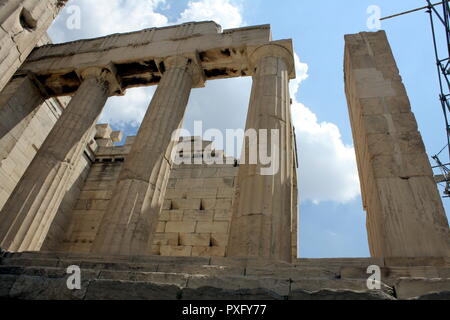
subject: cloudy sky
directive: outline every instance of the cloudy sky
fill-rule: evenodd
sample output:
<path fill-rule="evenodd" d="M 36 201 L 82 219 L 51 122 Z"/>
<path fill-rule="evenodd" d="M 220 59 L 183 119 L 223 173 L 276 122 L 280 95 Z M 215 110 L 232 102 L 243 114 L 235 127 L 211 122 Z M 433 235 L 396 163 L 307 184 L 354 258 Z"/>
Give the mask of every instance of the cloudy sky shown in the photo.
<path fill-rule="evenodd" d="M 370 0 L 322 1 L 288 0 L 278 1 L 260 0 L 71 0 L 48 32 L 55 43 L 175 24 L 190 21 L 214 20 L 225 28 L 271 23 L 274 39 L 292 38 L 295 46 L 297 79 L 291 83 L 291 94 L 294 99 L 292 112 L 297 135 L 300 166 L 299 172 L 300 220 L 300 256 L 305 257 L 361 257 L 369 255 L 365 225 L 365 214 L 362 209 L 358 178 L 343 83 L 343 34 L 367 31 L 368 7 L 375 4 L 380 7 L 383 16 L 425 5 L 423 0 Z M 382 28 L 386 30 L 410 96 L 429 154 L 435 154 L 444 146 L 445 137 L 442 119 L 437 98 L 437 81 L 427 16 L 421 12 L 383 23 Z M 241 78 L 208 82 L 205 89 L 193 89 L 184 123 L 185 128 L 192 130 L 194 121 L 203 120 L 203 129 L 214 128 L 222 130 L 244 128 L 252 79 Z M 124 130 L 127 136 L 135 134 L 148 106 L 155 88 L 140 88 L 127 91 L 126 96 L 110 98 L 100 121 L 110 123 L 114 128 Z M 79 29 L 74 18 L 80 12 Z"/>

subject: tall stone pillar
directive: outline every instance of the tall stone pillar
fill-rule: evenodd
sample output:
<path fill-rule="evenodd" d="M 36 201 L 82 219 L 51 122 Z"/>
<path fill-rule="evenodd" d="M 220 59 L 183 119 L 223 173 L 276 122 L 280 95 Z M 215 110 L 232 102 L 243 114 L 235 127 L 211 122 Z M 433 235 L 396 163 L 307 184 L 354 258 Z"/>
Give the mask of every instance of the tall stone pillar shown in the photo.
<path fill-rule="evenodd" d="M 30 76 L 24 76 L 12 79 L 4 89 L 0 92 L 0 161 L 6 158 L 29 123 L 38 107 L 45 101 L 46 95 L 40 89 Z"/>
<path fill-rule="evenodd" d="M 371 254 L 375 257 L 440 257 L 449 255 L 450 241 L 449 226 L 422 139 L 394 58 L 385 33 L 382 31 L 374 33 L 363 33 L 345 36 L 345 78 L 346 92 L 362 192 L 364 208 L 367 212 L 367 229 Z"/>
<path fill-rule="evenodd" d="M 101 254 L 145 254 L 149 252 L 152 236 L 156 228 L 163 197 L 169 176 L 171 147 L 173 146 L 172 137 L 173 132 L 180 127 L 192 88 L 203 83 L 203 72 L 193 60 L 183 57 L 171 57 L 164 61 L 166 70 L 149 106 L 129 155 L 126 159 L 113 194 L 111 201 L 101 223 L 94 243 L 91 252 Z"/>
<path fill-rule="evenodd" d="M 0 247 L 12 251 L 38 250 L 43 238 L 51 223 L 64 196 L 65 186 L 71 174 L 71 170 L 81 156 L 85 143 L 79 143 L 85 139 L 99 116 L 110 93 L 110 83 L 115 80 L 110 71 L 95 68 L 91 68 L 81 73 L 82 83 L 78 90 L 32 161 L 0 213 Z"/>
<path fill-rule="evenodd" d="M 2 0 L 0 3 L 0 90 L 2 90 L 33 49 L 45 34 L 47 30 L 67 0 Z"/>
<path fill-rule="evenodd" d="M 279 141 L 271 141 L 276 147 L 267 146 L 268 154 L 275 154 L 279 162 L 279 169 L 270 175 L 263 175 L 261 170 L 265 167 L 258 158 L 258 164 L 249 164 L 251 142 L 246 142 L 241 159 L 245 159 L 245 163 L 241 163 L 238 176 L 238 191 L 236 196 L 232 219 L 229 243 L 228 256 L 255 257 L 286 261 L 291 261 L 291 229 L 293 174 L 294 166 L 292 152 L 292 146 L 293 142 L 290 109 L 289 78 L 294 66 L 292 53 L 284 47 L 272 43 L 259 48 L 252 54 L 251 59 L 256 68 L 253 84 L 246 126 L 246 130 L 255 130 L 268 129 L 267 137 L 271 136 L 270 130 L 279 130 Z M 259 134 L 258 141 L 262 138 Z"/>

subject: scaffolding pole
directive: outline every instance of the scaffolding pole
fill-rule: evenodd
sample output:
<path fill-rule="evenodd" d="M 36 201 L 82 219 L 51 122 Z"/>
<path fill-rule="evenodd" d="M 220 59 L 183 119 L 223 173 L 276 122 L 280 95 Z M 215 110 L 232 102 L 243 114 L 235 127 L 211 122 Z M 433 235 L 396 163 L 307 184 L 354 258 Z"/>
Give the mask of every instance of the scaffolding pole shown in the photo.
<path fill-rule="evenodd" d="M 446 140 L 446 145 L 439 153 L 432 157 L 437 165 L 432 169 L 438 169 L 442 172 L 436 182 L 445 183 L 444 197 L 450 197 L 450 170 L 449 163 L 445 164 L 441 161 L 440 156 L 445 150 L 450 162 L 450 125 L 449 121 L 450 117 L 450 11 L 449 0 L 442 1 L 437 3 L 433 3 L 429 0 L 425 0 L 427 4 L 426 6 L 410 10 L 382 18 L 379 20 L 385 20 L 419 11 L 424 10 L 428 13 L 431 26 L 432 37 L 438 75 L 439 91 L 440 89 L 439 99 L 445 122 Z M 438 28 L 445 31 L 445 37 L 438 37 Z M 439 6 L 443 7 L 441 11 L 436 8 Z M 444 38 L 447 44 L 441 43 Z M 441 49 L 445 47 L 445 50 Z"/>

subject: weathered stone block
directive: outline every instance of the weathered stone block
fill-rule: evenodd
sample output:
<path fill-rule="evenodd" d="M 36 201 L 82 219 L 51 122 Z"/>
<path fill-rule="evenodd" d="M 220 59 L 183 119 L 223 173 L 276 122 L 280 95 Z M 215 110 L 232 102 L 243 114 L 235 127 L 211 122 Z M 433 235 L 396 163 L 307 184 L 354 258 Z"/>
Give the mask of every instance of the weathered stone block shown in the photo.
<path fill-rule="evenodd" d="M 255 301 L 274 300 L 284 300 L 284 297 L 281 296 L 270 290 L 264 289 L 249 289 L 229 290 L 207 286 L 195 289 L 189 288 L 183 289 L 182 296 L 182 300 L 251 300 Z"/>
<path fill-rule="evenodd" d="M 166 223 L 165 232 L 172 233 L 170 232 L 181 233 L 194 233 L 196 228 L 196 222 L 186 221 L 170 221 Z M 201 232 L 197 231 L 199 232 L 197 233 L 203 233 Z"/>
<path fill-rule="evenodd" d="M 198 222 L 196 228 L 195 232 L 200 233 L 213 233 L 220 234 L 218 233 L 226 234 L 228 233 L 229 223 L 227 222 Z"/>
<path fill-rule="evenodd" d="M 381 291 L 369 291 L 367 290 L 363 291 L 341 290 L 337 290 L 326 289 L 314 292 L 310 292 L 302 290 L 293 290 L 290 294 L 288 298 L 290 300 L 396 300 L 394 297 Z"/>
<path fill-rule="evenodd" d="M 226 253 L 226 247 L 212 246 L 194 246 L 192 249 L 192 256 L 201 256 L 210 257 L 215 256 L 224 257 Z"/>
<path fill-rule="evenodd" d="M 225 221 L 230 222 L 232 217 L 232 213 L 231 210 L 214 210 L 214 221 Z"/>
<path fill-rule="evenodd" d="M 161 246 L 160 251 L 162 256 L 191 256 L 192 250 L 192 246 Z"/>
<path fill-rule="evenodd" d="M 81 290 L 69 290 L 66 282 L 68 277 L 54 278 L 50 278 L 39 276 L 35 276 L 21 275 L 16 281 L 10 291 L 10 297 L 14 299 L 29 300 L 79 300 L 84 298 L 89 282 L 90 281 L 82 279 Z"/>
<path fill-rule="evenodd" d="M 9 294 L 11 289 L 19 276 L 18 275 L 4 274 L 0 274 L 0 299 L 6 299 L 11 298 Z"/>
<path fill-rule="evenodd" d="M 197 288 L 212 287 L 231 290 L 250 289 L 265 289 L 275 293 L 281 296 L 287 296 L 289 293 L 289 287 L 290 285 L 288 280 L 281 280 L 265 278 L 255 279 L 257 278 L 241 277 L 221 277 L 190 276 L 188 283 L 188 288 L 195 289 Z"/>
<path fill-rule="evenodd" d="M 450 279 L 436 279 L 414 278 L 400 278 L 395 285 L 397 297 L 401 299 L 405 299 L 417 297 L 433 293 L 437 293 L 446 291 L 450 291 Z"/>
<path fill-rule="evenodd" d="M 95 126 L 96 130 L 95 138 L 98 139 L 110 139 L 112 132 L 113 132 L 109 124 L 98 124 Z"/>
<path fill-rule="evenodd" d="M 217 193 L 217 197 L 218 199 L 227 198 L 233 198 L 235 190 L 234 188 L 219 188 Z"/>
<path fill-rule="evenodd" d="M 156 245 L 161 245 L 178 246 L 179 244 L 179 234 L 177 233 L 155 233 L 153 240 L 153 244 Z"/>
<path fill-rule="evenodd" d="M 99 278 L 101 280 L 116 280 L 125 281 L 144 282 L 148 282 L 154 284 L 170 285 L 174 285 L 180 287 L 185 287 L 187 283 L 188 276 L 184 274 L 169 273 L 161 272 L 151 272 L 117 271 L 101 271 Z"/>
<path fill-rule="evenodd" d="M 168 232 L 167 230 L 166 232 L 166 222 L 162 221 L 161 221 L 157 223 L 156 231 L 157 233 L 161 233 Z"/>
<path fill-rule="evenodd" d="M 85 300 L 176 300 L 180 293 L 180 287 L 173 285 L 168 285 L 156 284 L 145 282 L 113 281 L 115 280 L 95 280 L 89 284 L 86 294 Z"/>
<path fill-rule="evenodd" d="M 221 247 L 226 247 L 228 244 L 228 240 L 229 236 L 228 234 L 220 233 L 212 233 L 211 236 L 211 244 L 212 246 Z"/>
<path fill-rule="evenodd" d="M 201 200 L 199 199 L 172 199 L 172 209 L 179 210 L 196 210 L 200 209 L 201 205 Z"/>
<path fill-rule="evenodd" d="M 179 238 L 180 236 L 180 245 L 189 246 L 210 246 L 211 242 L 211 234 L 207 233 L 203 234 L 199 233 L 180 233 Z"/>
<path fill-rule="evenodd" d="M 197 221 L 208 222 L 212 222 L 214 218 L 214 211 L 212 210 L 185 210 L 184 213 L 183 217 L 183 221 Z"/>

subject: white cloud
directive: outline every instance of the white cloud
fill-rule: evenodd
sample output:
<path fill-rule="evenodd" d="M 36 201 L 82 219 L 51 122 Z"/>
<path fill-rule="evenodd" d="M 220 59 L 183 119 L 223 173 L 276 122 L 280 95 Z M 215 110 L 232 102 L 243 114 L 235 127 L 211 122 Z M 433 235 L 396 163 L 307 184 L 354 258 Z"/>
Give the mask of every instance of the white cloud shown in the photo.
<path fill-rule="evenodd" d="M 159 13 L 155 12 L 159 5 L 165 4 L 166 0 L 129 0 L 125 1 L 121 0 L 72 0 L 59 16 L 50 30 L 49 33 L 54 42 L 62 42 L 86 38 L 97 37 L 115 33 L 120 33 L 134 31 L 146 28 L 165 26 L 169 23 L 167 17 Z M 67 28 L 66 23 L 72 13 L 68 9 L 72 6 L 78 6 L 81 10 L 80 20 L 81 24 L 79 30 Z"/>
<path fill-rule="evenodd" d="M 180 23 L 192 21 L 197 21 L 212 20 L 216 22 L 226 29 L 229 28 L 235 28 L 243 25 L 243 20 L 241 12 L 238 6 L 234 5 L 230 0 L 200 0 L 198 1 L 189 1 L 186 9 L 182 12 L 178 21 Z"/>
<path fill-rule="evenodd" d="M 139 87 L 139 88 L 128 89 L 125 96 L 119 97 L 113 97 L 109 98 L 99 122 L 112 124 L 120 128 L 124 128 L 128 126 L 139 127 L 151 100 L 155 89 L 154 87 L 148 88 Z"/>
<path fill-rule="evenodd" d="M 342 140 L 339 128 L 334 124 L 326 122 L 319 122 L 315 114 L 301 103 L 295 101 L 292 106 L 292 112 L 293 120 L 296 130 L 299 159 L 299 179 L 300 197 L 302 201 L 308 200 L 317 203 L 324 201 L 333 201 L 344 203 L 352 200 L 360 194 L 360 190 L 354 150 L 352 146 L 345 145 Z"/>
<path fill-rule="evenodd" d="M 300 87 L 301 82 L 307 79 L 308 77 L 308 66 L 306 63 L 302 63 L 297 53 L 294 52 L 294 59 L 296 70 L 296 79 L 290 81 L 290 93 L 293 98 L 295 98 L 297 94 Z"/>
<path fill-rule="evenodd" d="M 339 129 L 335 124 L 327 122 L 319 122 L 316 115 L 302 103 L 298 101 L 296 95 L 299 91 L 301 82 L 308 78 L 308 65 L 300 62 L 299 56 L 295 53 L 297 79 L 290 82 L 290 91 L 293 99 L 292 110 L 293 123 L 295 127 L 297 139 L 299 162 L 299 189 L 301 201 L 311 201 L 315 203 L 326 201 L 333 201 L 341 203 L 345 203 L 352 200 L 360 194 L 360 190 L 354 148 L 344 144 Z"/>

